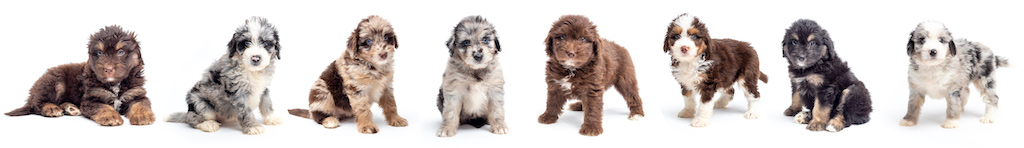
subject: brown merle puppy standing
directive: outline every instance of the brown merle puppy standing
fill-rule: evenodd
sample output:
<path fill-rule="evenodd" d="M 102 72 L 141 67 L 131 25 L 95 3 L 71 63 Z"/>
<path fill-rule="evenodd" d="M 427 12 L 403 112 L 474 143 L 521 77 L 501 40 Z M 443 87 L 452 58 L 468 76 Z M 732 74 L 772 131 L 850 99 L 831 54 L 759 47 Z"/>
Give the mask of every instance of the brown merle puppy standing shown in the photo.
<path fill-rule="evenodd" d="M 5 114 L 11 116 L 18 116 L 32 114 L 37 114 L 49 117 L 56 117 L 64 115 L 69 115 L 73 116 L 81 114 L 103 126 L 117 126 L 123 124 L 123 120 L 119 115 L 126 115 L 132 125 L 147 125 L 152 123 L 155 119 L 150 106 L 150 102 L 143 87 L 145 80 L 143 73 L 144 64 L 139 45 L 134 32 L 125 31 L 117 25 L 104 27 L 91 36 L 88 44 L 89 58 L 87 62 L 66 64 L 51 68 L 42 76 L 38 79 L 30 91 L 30 95 L 25 106 Z M 82 106 L 80 110 L 75 106 Z"/>
<path fill-rule="evenodd" d="M 637 120 L 643 117 L 642 102 L 638 94 L 638 89 L 633 64 L 628 52 L 625 48 L 602 38 L 597 34 L 596 26 L 586 17 L 579 15 L 564 15 L 559 20 L 554 22 L 545 40 L 546 52 L 549 57 L 546 68 L 546 81 L 548 85 L 548 97 L 546 110 L 539 118 L 539 122 L 545 124 L 555 123 L 562 112 L 561 110 L 567 100 L 574 99 L 582 100 L 569 106 L 571 110 L 578 111 L 584 111 L 584 122 L 579 133 L 588 136 L 597 136 L 603 132 L 602 126 L 603 96 L 606 89 L 613 85 L 626 101 L 630 111 L 629 119 Z"/>

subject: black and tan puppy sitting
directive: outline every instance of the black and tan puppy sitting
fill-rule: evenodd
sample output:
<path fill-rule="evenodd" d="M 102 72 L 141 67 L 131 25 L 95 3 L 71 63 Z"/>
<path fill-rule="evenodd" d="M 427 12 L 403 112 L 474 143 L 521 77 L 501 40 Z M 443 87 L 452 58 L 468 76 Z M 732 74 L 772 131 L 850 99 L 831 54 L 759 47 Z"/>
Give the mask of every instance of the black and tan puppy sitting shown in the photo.
<path fill-rule="evenodd" d="M 795 115 L 795 120 L 802 124 L 808 124 L 807 129 L 813 131 L 827 130 L 831 132 L 837 132 L 853 124 L 863 124 L 870 120 L 869 115 L 872 110 L 870 96 L 868 91 L 862 82 L 858 80 L 850 70 L 846 63 L 837 56 L 831 39 L 827 31 L 818 26 L 816 22 L 804 18 L 793 23 L 791 28 L 787 29 L 783 42 L 783 55 L 788 61 L 793 93 L 793 104 L 784 112 L 788 116 Z M 802 110 L 801 106 L 811 109 L 810 113 Z"/>

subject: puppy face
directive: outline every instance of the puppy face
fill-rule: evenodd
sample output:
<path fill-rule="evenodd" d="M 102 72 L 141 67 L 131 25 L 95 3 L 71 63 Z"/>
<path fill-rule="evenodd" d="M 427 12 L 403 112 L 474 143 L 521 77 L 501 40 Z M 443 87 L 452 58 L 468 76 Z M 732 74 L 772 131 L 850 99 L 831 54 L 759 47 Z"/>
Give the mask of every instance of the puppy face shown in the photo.
<path fill-rule="evenodd" d="M 941 23 L 932 21 L 928 21 L 919 24 L 914 31 L 913 31 L 907 45 L 907 51 L 912 60 L 917 63 L 927 65 L 934 65 L 942 63 L 956 54 L 956 51 L 951 34 L 946 27 Z"/>
<path fill-rule="evenodd" d="M 470 16 L 463 19 L 455 28 L 452 35 L 449 39 L 446 44 L 449 49 L 449 51 L 451 58 L 459 60 L 472 69 L 479 69 L 487 67 L 496 57 L 500 50 L 500 46 L 493 25 L 488 22 L 482 16 Z"/>
<path fill-rule="evenodd" d="M 351 57 L 380 66 L 386 65 L 392 63 L 395 49 L 398 48 L 397 39 L 393 30 L 393 29 L 388 21 L 375 15 L 362 20 L 357 27 L 348 40 L 348 48 L 347 53 Z"/>
<path fill-rule="evenodd" d="M 280 58 L 278 36 L 276 28 L 268 22 L 265 18 L 259 17 L 253 17 L 247 20 L 246 19 L 246 24 L 237 28 L 232 40 L 228 43 L 230 57 L 236 61 L 240 62 L 246 70 L 257 71 L 262 70 L 273 63 Z"/>
<path fill-rule="evenodd" d="M 710 41 L 711 39 L 703 23 L 699 21 L 699 19 L 694 16 L 684 13 L 673 20 L 670 24 L 665 37 L 664 52 L 668 52 L 672 57 L 674 59 L 678 61 L 691 61 L 701 54 L 710 49 L 711 45 Z"/>
<path fill-rule="evenodd" d="M 788 59 L 789 64 L 798 68 L 805 68 L 813 65 L 824 59 L 827 59 L 835 55 L 830 37 L 826 30 L 822 29 L 814 20 L 801 19 L 793 23 L 791 27 L 787 29 L 782 43 L 783 45 L 783 56 Z"/>
<path fill-rule="evenodd" d="M 553 24 L 545 41 L 548 55 L 565 68 L 570 69 L 576 69 L 585 66 L 598 58 L 599 54 L 599 46 L 601 40 L 597 33 L 596 28 L 586 17 L 578 15 L 565 15 Z"/>
<path fill-rule="evenodd" d="M 140 48 L 133 32 L 128 32 L 124 31 L 118 26 L 107 26 L 91 36 L 88 44 L 89 54 L 88 64 L 90 69 L 99 81 L 107 84 L 120 82 L 128 76 L 130 71 L 143 64 Z"/>

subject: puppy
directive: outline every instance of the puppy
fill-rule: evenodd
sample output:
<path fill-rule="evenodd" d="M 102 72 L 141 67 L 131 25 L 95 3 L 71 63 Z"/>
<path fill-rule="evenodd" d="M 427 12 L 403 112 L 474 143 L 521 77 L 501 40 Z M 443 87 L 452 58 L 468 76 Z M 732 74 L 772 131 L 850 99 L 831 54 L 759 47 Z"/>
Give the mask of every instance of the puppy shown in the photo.
<path fill-rule="evenodd" d="M 584 122 L 579 133 L 588 136 L 596 136 L 602 133 L 603 94 L 612 84 L 626 101 L 630 111 L 629 120 L 638 120 L 643 117 L 642 102 L 638 94 L 638 89 L 633 64 L 627 50 L 613 42 L 605 40 L 598 35 L 596 27 L 587 17 L 579 15 L 564 15 L 558 20 L 554 22 L 545 40 L 546 50 L 549 60 L 546 64 L 545 79 L 548 85 L 547 104 L 546 110 L 539 118 L 539 122 L 545 124 L 555 123 L 562 112 L 561 110 L 566 101 L 572 99 L 577 99 L 582 101 L 570 105 L 570 109 L 576 111 L 584 111 Z"/>
<path fill-rule="evenodd" d="M 759 70 L 759 61 L 756 51 L 748 43 L 731 39 L 712 39 L 704 25 L 697 17 L 684 13 L 676 18 L 670 23 L 665 37 L 663 51 L 670 54 L 672 73 L 681 86 L 682 94 L 685 98 L 686 102 L 683 110 L 679 112 L 678 117 L 685 118 L 695 118 L 690 125 L 694 127 L 704 127 L 708 125 L 714 108 L 724 108 L 732 99 L 734 92 L 733 85 L 739 85 L 748 102 L 748 110 L 745 114 L 746 119 L 758 119 L 758 104 L 760 95 L 757 88 L 757 79 L 767 83 L 768 77 Z M 696 104 L 700 104 L 699 109 L 695 110 Z M 700 101 L 697 101 L 695 95 L 699 95 Z"/>
<path fill-rule="evenodd" d="M 263 124 L 270 125 L 277 125 L 281 123 L 280 119 L 274 116 L 268 87 L 275 71 L 275 62 L 280 59 L 280 47 L 277 29 L 264 18 L 255 16 L 245 21 L 244 25 L 237 28 L 232 39 L 228 44 L 228 52 L 215 62 L 203 73 L 203 77 L 188 93 L 186 99 L 189 111 L 172 114 L 167 121 L 172 122 L 188 123 L 191 127 L 207 132 L 213 132 L 218 130 L 221 122 L 237 121 L 242 128 L 243 133 L 250 135 L 260 134 L 264 132 L 264 127 L 257 122 L 253 112 L 258 109 L 262 115 Z"/>
<path fill-rule="evenodd" d="M 912 33 L 907 45 L 907 53 L 910 57 L 910 64 L 908 69 L 910 94 L 907 114 L 903 118 L 899 125 L 906 126 L 915 126 L 919 118 L 920 109 L 925 100 L 925 96 L 933 98 L 945 98 L 947 103 L 946 119 L 941 126 L 948 129 L 957 127 L 969 93 L 968 86 L 972 82 L 980 92 L 983 99 L 986 104 L 986 112 L 979 122 L 986 123 L 993 123 L 996 116 L 999 98 L 996 94 L 994 75 L 994 70 L 998 67 L 1004 67 L 1009 64 L 1006 58 L 994 55 L 990 49 L 980 43 L 962 39 L 954 40 L 946 27 L 941 23 L 933 21 L 921 22 Z"/>
<path fill-rule="evenodd" d="M 340 126 L 340 120 L 350 118 L 354 116 L 360 133 L 373 134 L 378 132 L 377 126 L 373 123 L 370 110 L 371 105 L 376 102 L 383 110 L 388 125 L 399 127 L 407 126 L 407 120 L 398 115 L 392 85 L 394 70 L 392 66 L 395 49 L 398 48 L 398 42 L 393 29 L 388 21 L 378 16 L 373 15 L 362 20 L 348 39 L 347 48 L 343 54 L 328 66 L 311 88 L 309 96 L 309 110 L 301 109 L 290 109 L 289 113 L 298 116 L 311 119 L 327 128 L 335 128 Z"/>
<path fill-rule="evenodd" d="M 837 132 L 853 124 L 864 124 L 870 120 L 869 115 L 872 110 L 870 96 L 868 91 L 862 82 L 857 79 L 846 63 L 836 54 L 832 40 L 828 32 L 819 26 L 814 20 L 801 19 L 793 23 L 791 27 L 787 29 L 782 42 L 783 56 L 788 62 L 793 98 L 792 105 L 784 112 L 788 116 L 797 112 L 795 119 L 798 123 L 808 124 L 807 129 L 813 131 L 827 130 L 831 132 Z M 810 109 L 810 111 L 802 111 L 803 107 Z"/>
<path fill-rule="evenodd" d="M 503 72 L 498 59 L 498 54 L 501 50 L 498 38 L 492 24 L 480 16 L 468 16 L 459 22 L 452 32 L 452 36 L 448 40 L 446 44 L 449 50 L 450 56 L 438 97 L 437 105 L 443 117 L 443 124 L 437 134 L 440 138 L 454 136 L 460 124 L 468 124 L 478 128 L 488 124 L 491 125 L 491 132 L 495 134 L 504 134 L 509 131 L 504 121 L 504 92 L 503 87 L 504 81 Z"/>
<path fill-rule="evenodd" d="M 37 80 L 30 91 L 30 95 L 25 105 L 5 114 L 11 116 L 19 116 L 31 114 L 37 114 L 48 117 L 56 117 L 64 115 L 75 116 L 81 114 L 103 126 L 118 126 L 123 124 L 123 120 L 119 115 L 126 115 L 132 125 L 151 125 L 155 119 L 151 109 L 151 104 L 143 87 L 146 81 L 143 75 L 144 64 L 141 53 L 141 48 L 134 32 L 125 31 L 120 27 L 115 25 L 103 28 L 90 36 L 90 40 L 87 47 L 89 55 L 88 61 L 83 63 L 74 63 L 61 65 L 48 69 L 46 73 Z M 82 106 L 80 111 L 77 106 Z"/>

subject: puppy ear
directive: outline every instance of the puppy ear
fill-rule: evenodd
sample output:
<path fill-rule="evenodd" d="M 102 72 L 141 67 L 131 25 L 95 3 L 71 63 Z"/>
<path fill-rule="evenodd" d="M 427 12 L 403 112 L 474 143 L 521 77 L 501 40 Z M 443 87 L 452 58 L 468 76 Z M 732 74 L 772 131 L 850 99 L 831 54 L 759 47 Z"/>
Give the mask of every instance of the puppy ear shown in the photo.
<path fill-rule="evenodd" d="M 497 36 L 495 36 L 494 39 L 495 47 L 497 51 L 497 52 L 501 52 L 501 48 L 499 40 Z"/>
<path fill-rule="evenodd" d="M 822 32 L 820 36 L 821 36 L 823 40 L 823 44 L 825 44 L 827 51 L 829 55 L 828 58 L 837 57 L 836 51 L 834 49 L 833 42 L 830 37 L 829 32 L 828 34 L 827 30 L 821 29 L 820 31 Z"/>
<path fill-rule="evenodd" d="M 664 39 L 663 52 L 668 53 L 670 49 L 670 45 L 671 39 L 673 33 L 672 30 L 672 25 L 670 25 L 668 31 L 665 36 Z"/>
<path fill-rule="evenodd" d="M 600 36 L 596 33 L 596 25 L 592 25 L 589 29 L 590 33 L 589 34 L 593 35 L 591 40 L 593 41 L 593 45 L 592 46 L 594 51 L 593 52 L 594 54 L 592 55 L 595 57 L 590 59 L 593 61 L 599 60 L 603 53 L 600 51 L 602 51 L 601 46 L 603 41 Z"/>
<path fill-rule="evenodd" d="M 360 30 L 358 26 L 352 33 L 348 39 L 347 43 L 347 47 L 346 51 L 350 56 L 354 57 L 355 55 L 355 53 L 359 52 L 358 46 L 359 34 Z"/>
<path fill-rule="evenodd" d="M 910 36 L 908 40 L 907 47 L 907 52 L 908 56 L 912 56 L 914 51 L 915 42 L 913 41 L 914 37 L 914 32 L 911 32 Z"/>
<path fill-rule="evenodd" d="M 949 52 L 950 54 L 948 55 L 954 56 L 958 53 L 957 52 L 956 46 L 952 38 L 949 42 L 948 40 Z"/>
<path fill-rule="evenodd" d="M 134 51 L 138 57 L 137 60 L 138 58 L 139 65 L 145 65 L 144 62 L 143 57 L 141 53 L 141 47 L 136 39 L 137 36 L 133 33 L 135 32 L 129 32 L 129 35 L 127 35 L 131 38 L 129 40 L 133 43 L 135 51 L 134 49 Z"/>
<path fill-rule="evenodd" d="M 273 35 L 274 33 L 273 39 L 274 37 L 274 42 L 273 46 L 275 50 L 275 52 L 274 54 L 279 61 L 281 58 L 281 54 L 280 56 L 281 50 L 280 42 L 278 34 L 276 30 L 274 30 Z"/>
<path fill-rule="evenodd" d="M 554 54 L 553 49 L 553 43 L 552 36 L 553 36 L 549 31 L 549 33 L 545 39 L 544 43 L 545 45 L 545 50 L 548 56 L 553 58 Z"/>
<path fill-rule="evenodd" d="M 449 55 L 450 57 L 456 55 L 454 54 L 455 50 L 455 45 L 457 45 L 453 42 L 455 42 L 456 35 L 453 33 L 450 37 L 446 42 L 446 44 L 445 44 L 448 49 Z"/>
<path fill-rule="evenodd" d="M 240 48 L 245 45 L 241 45 L 241 44 L 245 44 L 236 39 L 241 37 L 239 36 L 242 36 L 241 33 L 235 33 L 232 38 L 229 42 L 227 46 L 229 47 L 228 49 L 228 53 L 229 57 L 233 57 L 238 51 L 239 47 Z"/>
<path fill-rule="evenodd" d="M 397 36 L 392 34 L 389 40 L 388 41 L 388 42 L 396 47 L 393 47 L 397 49 L 399 47 L 398 45 Z"/>

